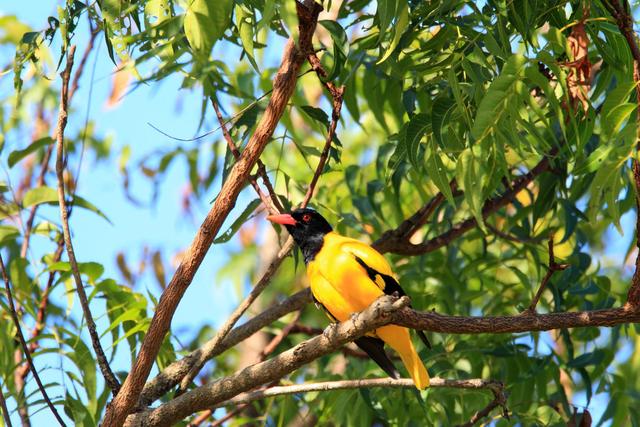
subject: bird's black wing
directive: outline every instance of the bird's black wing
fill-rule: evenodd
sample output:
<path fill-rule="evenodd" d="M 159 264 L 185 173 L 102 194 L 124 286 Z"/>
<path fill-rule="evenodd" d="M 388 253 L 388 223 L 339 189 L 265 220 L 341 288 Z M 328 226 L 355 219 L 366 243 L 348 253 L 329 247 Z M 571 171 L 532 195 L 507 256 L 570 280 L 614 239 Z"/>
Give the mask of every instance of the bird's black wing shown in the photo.
<path fill-rule="evenodd" d="M 392 361 L 389 358 L 384 349 L 384 342 L 378 338 L 367 336 L 363 336 L 354 341 L 357 346 L 369 355 L 369 357 L 379 365 L 391 378 L 398 379 L 400 376 Z"/>
<path fill-rule="evenodd" d="M 365 270 L 371 280 L 375 283 L 379 284 L 381 279 L 384 283 L 383 292 L 388 295 L 396 293 L 400 296 L 405 296 L 406 292 L 402 289 L 396 279 L 393 277 L 379 272 L 367 264 L 360 258 L 356 256 L 355 259 Z M 432 347 L 424 332 L 420 330 L 416 330 L 418 335 L 427 348 L 431 349 Z"/>

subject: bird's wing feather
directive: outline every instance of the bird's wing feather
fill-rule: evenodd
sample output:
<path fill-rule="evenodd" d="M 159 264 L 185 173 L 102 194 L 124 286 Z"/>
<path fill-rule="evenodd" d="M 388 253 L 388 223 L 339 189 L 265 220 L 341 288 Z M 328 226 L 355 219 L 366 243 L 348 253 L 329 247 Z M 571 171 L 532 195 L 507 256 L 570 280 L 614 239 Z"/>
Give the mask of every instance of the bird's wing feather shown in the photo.
<path fill-rule="evenodd" d="M 373 360 L 392 378 L 396 379 L 400 377 L 399 373 L 390 359 L 384 349 L 384 342 L 379 338 L 368 336 L 363 336 L 353 342 L 359 347 L 359 348 L 366 352 L 369 357 Z"/>

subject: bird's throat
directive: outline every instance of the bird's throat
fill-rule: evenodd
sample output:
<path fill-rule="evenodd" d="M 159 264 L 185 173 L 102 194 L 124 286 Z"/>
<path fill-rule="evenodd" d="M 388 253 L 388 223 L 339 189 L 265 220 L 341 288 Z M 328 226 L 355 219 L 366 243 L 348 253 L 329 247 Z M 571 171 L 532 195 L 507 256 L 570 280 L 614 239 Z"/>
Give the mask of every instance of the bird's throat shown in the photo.
<path fill-rule="evenodd" d="M 307 237 L 303 242 L 299 242 L 299 246 L 303 255 L 304 261 L 306 265 L 313 260 L 317 254 L 321 249 L 324 243 L 324 235 L 315 235 Z"/>

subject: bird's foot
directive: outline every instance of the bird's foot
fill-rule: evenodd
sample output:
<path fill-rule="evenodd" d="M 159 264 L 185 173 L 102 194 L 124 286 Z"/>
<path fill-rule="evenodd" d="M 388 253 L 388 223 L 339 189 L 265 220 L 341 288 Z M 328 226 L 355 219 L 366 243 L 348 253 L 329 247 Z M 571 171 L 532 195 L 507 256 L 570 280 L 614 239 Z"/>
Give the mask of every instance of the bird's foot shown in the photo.
<path fill-rule="evenodd" d="M 322 334 L 325 338 L 330 340 L 336 334 L 338 326 L 338 323 L 331 323 L 324 329 Z"/>

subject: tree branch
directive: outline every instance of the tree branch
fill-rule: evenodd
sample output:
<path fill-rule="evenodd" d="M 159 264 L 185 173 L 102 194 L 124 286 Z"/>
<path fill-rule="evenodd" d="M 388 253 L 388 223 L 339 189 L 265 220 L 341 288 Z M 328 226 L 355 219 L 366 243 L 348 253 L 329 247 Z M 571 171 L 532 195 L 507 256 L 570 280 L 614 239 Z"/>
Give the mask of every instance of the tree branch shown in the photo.
<path fill-rule="evenodd" d="M 272 135 L 295 88 L 298 72 L 308 52 L 312 51 L 311 39 L 317 23 L 317 17 L 322 8 L 319 4 L 313 3 L 308 8 L 300 3 L 296 3 L 299 20 L 299 38 L 298 47 L 290 37 L 284 50 L 281 66 L 274 80 L 273 91 L 266 109 L 254 133 L 238 161 L 234 164 L 211 209 L 192 242 L 174 276 L 162 295 L 134 365 L 121 390 L 108 409 L 103 422 L 104 427 L 119 427 L 137 402 L 179 302 L 193 279 L 194 275 L 211 245 L 224 220 L 235 204 L 236 199 L 250 172 Z"/>
<path fill-rule="evenodd" d="M 5 398 L 2 390 L 2 386 L 0 386 L 0 408 L 2 412 L 4 421 L 6 426 L 8 427 L 12 427 L 12 425 L 11 420 L 9 416 L 9 412 L 7 407 Z"/>
<path fill-rule="evenodd" d="M 420 312 L 408 309 L 404 309 L 394 313 L 392 323 L 414 329 L 451 334 L 480 334 L 487 333 L 491 334 L 512 333 L 583 327 L 597 327 L 604 326 L 609 327 L 621 324 L 636 323 L 640 322 L 640 310 L 635 309 L 628 306 L 599 310 L 572 312 L 562 312 L 542 314 L 531 313 L 527 311 L 517 315 L 508 316 L 453 316 L 440 314 L 432 311 L 426 312 Z"/>
<path fill-rule="evenodd" d="M 499 390 L 491 389 L 494 395 L 494 399 L 483 409 L 476 412 L 467 423 L 462 424 L 457 427 L 472 427 L 490 414 L 495 408 L 499 406 L 503 408 L 503 418 L 509 419 L 508 409 L 506 405 L 507 398 L 504 392 L 504 388 L 502 386 Z"/>
<path fill-rule="evenodd" d="M 225 402 L 222 402 L 216 406 L 225 406 L 249 403 L 254 401 L 276 396 L 323 391 L 329 391 L 353 389 L 378 387 L 383 388 L 416 388 L 412 379 L 408 378 L 395 379 L 391 378 L 376 378 L 374 379 L 368 379 L 333 381 L 328 382 L 308 383 L 285 386 L 277 386 L 257 391 L 245 393 L 237 396 Z M 503 391 L 504 387 L 502 383 L 491 380 L 474 379 L 460 380 L 437 378 L 430 378 L 430 388 L 451 388 L 474 389 L 487 389 L 504 397 Z"/>
<path fill-rule="evenodd" d="M 8 275 L 1 254 L 0 256 L 0 267 L 5 286 L 5 289 L 12 319 L 16 328 L 16 333 L 23 351 L 25 358 L 44 400 L 58 422 L 62 427 L 66 426 L 49 397 L 36 369 L 23 333 L 16 310 L 10 284 Z"/>
<path fill-rule="evenodd" d="M 259 361 L 261 362 L 265 360 L 277 347 L 292 331 L 295 326 L 300 318 L 304 308 L 300 308 L 302 309 L 298 310 L 292 321 L 283 328 L 281 330 L 277 335 L 273 337 L 271 341 L 267 344 L 261 352 L 259 356 Z"/>
<path fill-rule="evenodd" d="M 308 55 L 307 59 L 313 69 L 322 83 L 329 92 L 332 98 L 332 117 L 325 142 L 323 150 L 320 157 L 319 162 L 300 207 L 306 207 L 312 196 L 320 176 L 324 169 L 335 134 L 338 122 L 340 118 L 341 110 L 343 102 L 344 86 L 339 87 L 335 86 L 332 82 L 323 80 L 327 75 L 314 51 Z"/>
<path fill-rule="evenodd" d="M 390 312 L 382 311 L 380 317 L 375 316 L 376 309 L 371 307 L 351 320 L 329 328 L 337 328 L 331 333 L 315 337 L 265 362 L 255 365 L 222 380 L 195 389 L 153 410 L 133 416 L 128 421 L 128 426 L 147 425 L 162 425 L 179 420 L 194 412 L 212 407 L 256 386 L 280 378 L 306 363 L 332 351 L 368 331 L 389 323 L 416 329 L 450 334 L 511 333 L 582 327 L 612 326 L 640 322 L 640 310 L 634 310 L 627 306 L 619 308 L 578 312 L 568 312 L 543 314 L 527 313 L 511 316 L 495 316 L 481 317 L 451 316 L 430 312 L 417 312 L 407 307 Z"/>
<path fill-rule="evenodd" d="M 260 188 L 256 180 L 250 175 L 248 177 L 250 183 L 266 208 L 272 214 L 282 213 L 283 209 L 274 191 L 270 198 L 265 195 Z M 211 102 L 215 112 L 225 139 L 230 150 L 236 161 L 240 158 L 240 153 L 228 130 L 217 101 L 211 96 Z M 258 166 L 258 173 L 265 184 L 269 182 L 269 188 L 273 189 L 263 163 L 259 158 L 256 162 Z"/>
<path fill-rule="evenodd" d="M 389 252 L 404 255 L 419 255 L 434 251 L 448 244 L 457 238 L 478 225 L 474 216 L 454 225 L 447 231 L 425 242 L 418 244 L 411 243 L 407 240 L 397 236 L 393 232 L 387 232 L 379 239 L 372 246 L 382 253 Z M 559 151 L 555 148 L 537 164 L 537 165 L 524 175 L 518 177 L 511 183 L 510 187 L 500 195 L 486 201 L 482 210 L 482 217 L 486 218 L 511 202 L 513 198 L 538 176 L 549 169 L 549 157 L 554 155 Z M 438 196 L 437 196 L 421 209 L 425 211 L 430 204 L 437 204 Z M 418 216 L 419 211 L 413 216 Z M 400 227 L 405 227 L 404 222 Z"/>
<path fill-rule="evenodd" d="M 89 42 L 84 52 L 80 62 L 75 72 L 68 94 L 68 99 L 67 104 L 70 104 L 79 85 L 79 81 L 83 73 L 88 57 L 94 46 L 95 39 L 100 31 L 93 30 Z M 25 258 L 29 245 L 34 221 L 39 204 L 36 204 L 31 207 L 28 218 L 25 225 L 25 230 L 23 240 L 21 247 L 21 257 Z M 54 146 L 52 143 L 47 149 L 41 163 L 40 173 L 37 180 L 37 186 L 41 187 L 45 185 L 45 179 Z M 60 260 L 54 260 L 55 263 Z"/>
<path fill-rule="evenodd" d="M 242 303 L 238 306 L 212 339 L 204 346 L 201 354 L 194 365 L 180 383 L 180 390 L 184 391 L 199 372 L 207 361 L 212 357 L 211 354 L 216 353 L 220 345 L 229 333 L 239 319 L 267 286 L 281 264 L 293 247 L 293 240 L 290 236 L 285 244 L 271 263 L 261 278 Z"/>
<path fill-rule="evenodd" d="M 62 88 L 59 112 L 55 135 L 57 149 L 56 158 L 56 173 L 58 181 L 57 190 L 63 230 L 63 236 L 79 299 L 89 332 L 99 366 L 107 384 L 115 395 L 118 391 L 120 384 L 112 371 L 102 348 L 90 308 L 87 296 L 82 281 L 72 243 L 68 215 L 68 209 L 65 196 L 64 183 L 64 132 L 67 122 L 67 116 L 69 81 L 75 53 L 75 45 L 68 50 L 66 67 L 62 74 Z"/>
<path fill-rule="evenodd" d="M 274 306 L 269 308 L 240 326 L 230 331 L 228 335 L 212 351 L 215 337 L 207 342 L 204 346 L 192 352 L 183 358 L 171 364 L 153 379 L 146 384 L 142 393 L 140 405 L 145 407 L 166 393 L 179 382 L 201 357 L 203 353 L 208 352 L 208 360 L 224 352 L 252 335 L 281 317 L 287 314 L 305 307 L 311 300 L 310 290 L 306 288 Z"/>
<path fill-rule="evenodd" d="M 385 247 L 391 242 L 403 242 L 408 243 L 412 236 L 422 227 L 437 208 L 444 202 L 445 198 L 440 191 L 410 217 L 406 219 L 395 229 L 385 231 L 372 245 L 380 251 L 386 252 Z M 454 178 L 449 184 L 452 193 L 455 197 L 463 193 L 457 188 L 457 181 Z"/>
<path fill-rule="evenodd" d="M 246 368 L 232 375 L 217 381 L 209 383 L 188 392 L 152 410 L 130 416 L 125 425 L 130 426 L 168 426 L 195 412 L 213 407 L 241 393 L 263 384 L 276 380 L 315 359 L 332 351 L 372 330 L 389 323 L 392 313 L 409 304 L 409 299 L 405 297 L 382 296 L 366 309 L 345 322 L 330 325 L 324 334 L 303 342 L 271 359 Z"/>
<path fill-rule="evenodd" d="M 547 272 L 543 278 L 538 289 L 529 306 L 527 311 L 533 313 L 536 311 L 536 306 L 546 286 L 553 275 L 556 271 L 560 271 L 564 270 L 570 266 L 567 264 L 560 264 L 556 263 L 554 253 L 554 233 L 551 233 L 548 240 L 548 245 L 549 263 Z"/>

